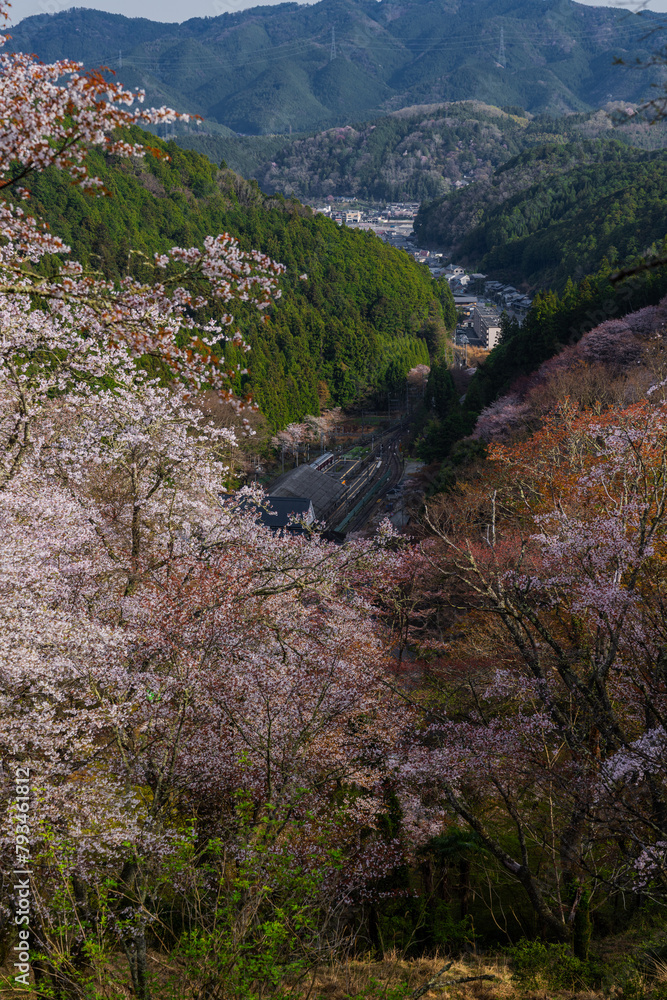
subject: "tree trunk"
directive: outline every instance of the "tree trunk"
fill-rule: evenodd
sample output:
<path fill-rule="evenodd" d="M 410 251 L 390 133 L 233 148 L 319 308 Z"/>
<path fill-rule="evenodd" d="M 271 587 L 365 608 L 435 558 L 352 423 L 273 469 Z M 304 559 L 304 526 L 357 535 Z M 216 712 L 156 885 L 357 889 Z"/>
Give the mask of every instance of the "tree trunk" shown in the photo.
<path fill-rule="evenodd" d="M 144 927 L 136 927 L 130 936 L 123 940 L 123 946 L 128 963 L 134 993 L 138 1000 L 151 1000 L 151 994 L 148 980 L 147 955 L 145 932 Z"/>
<path fill-rule="evenodd" d="M 462 920 L 468 915 L 470 896 L 470 881 L 471 863 L 469 859 L 465 858 L 461 858 L 459 862 L 459 884 L 458 888 L 460 907 L 460 919 Z"/>
<path fill-rule="evenodd" d="M 574 956 L 584 961 L 588 961 L 590 943 L 592 931 L 592 923 L 590 917 L 590 894 L 587 890 L 583 890 L 581 894 L 574 920 L 573 927 L 573 936 L 572 943 Z"/>

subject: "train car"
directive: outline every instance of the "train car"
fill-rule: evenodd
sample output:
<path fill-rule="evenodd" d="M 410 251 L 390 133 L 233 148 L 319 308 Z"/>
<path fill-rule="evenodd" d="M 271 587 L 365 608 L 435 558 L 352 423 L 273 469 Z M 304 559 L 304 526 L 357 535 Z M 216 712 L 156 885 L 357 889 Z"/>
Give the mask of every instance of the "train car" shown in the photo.
<path fill-rule="evenodd" d="M 323 472 L 335 463 L 335 455 L 331 452 L 326 452 L 310 463 L 310 467 L 316 471 Z"/>

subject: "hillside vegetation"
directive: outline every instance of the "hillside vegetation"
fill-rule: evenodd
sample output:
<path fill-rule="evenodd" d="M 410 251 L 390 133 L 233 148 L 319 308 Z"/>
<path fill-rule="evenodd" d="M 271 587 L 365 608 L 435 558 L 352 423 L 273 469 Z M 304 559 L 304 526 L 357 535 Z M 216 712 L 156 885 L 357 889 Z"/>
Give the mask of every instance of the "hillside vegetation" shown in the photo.
<path fill-rule="evenodd" d="M 432 364 L 427 395 L 433 402 L 424 418 L 418 443 L 419 456 L 436 467 L 429 489 L 433 492 L 452 488 L 461 469 L 480 456 L 480 442 L 469 440 L 481 412 L 495 405 L 498 398 L 508 394 L 521 397 L 534 382 L 534 374 L 543 364 L 578 342 L 601 323 L 619 321 L 632 312 L 657 304 L 667 292 L 667 272 L 665 268 L 653 267 L 619 281 L 615 280 L 616 270 L 606 260 L 599 270 L 576 283 L 568 280 L 561 294 L 550 290 L 538 292 L 522 326 L 515 319 L 503 318 L 501 341 L 476 370 L 464 396 L 460 397 L 445 361 Z"/>
<path fill-rule="evenodd" d="M 630 148 L 617 140 L 594 139 L 568 143 L 550 143 L 523 152 L 498 168 L 490 179 L 422 207 L 414 227 L 423 241 L 447 246 L 456 256 L 498 279 L 535 288 L 551 287 L 562 291 L 569 277 L 577 280 L 597 270 L 605 259 L 622 260 L 644 251 L 667 233 L 667 204 L 664 198 L 667 158 L 663 151 L 652 153 Z"/>
<path fill-rule="evenodd" d="M 475 101 L 411 107 L 368 122 L 330 129 L 306 137 L 253 136 L 240 137 L 213 133 L 205 122 L 199 135 L 191 130 L 177 135 L 178 144 L 203 152 L 216 162 L 224 161 L 244 176 L 256 178 L 264 191 L 282 193 L 310 201 L 333 195 L 374 201 L 431 200 L 451 194 L 459 185 L 476 184 L 475 192 L 494 184 L 494 171 L 520 153 L 546 143 L 559 144 L 611 137 L 642 149 L 657 150 L 667 145 L 667 128 L 663 123 L 652 127 L 636 118 L 613 128 L 611 115 L 604 111 L 559 117 L 532 116 L 519 107 L 507 106 L 503 109 Z M 451 242 L 450 228 L 453 220 L 439 201 L 428 238 Z M 462 198 L 454 199 L 452 204 L 460 206 Z"/>
<path fill-rule="evenodd" d="M 145 87 L 150 101 L 203 115 L 206 119 L 245 135 L 301 132 L 378 116 L 378 112 L 419 104 L 475 98 L 498 106 L 519 105 L 533 112 L 568 112 L 600 107 L 611 99 L 634 101 L 646 95 L 654 72 L 614 67 L 615 56 L 631 64 L 648 58 L 651 44 L 646 35 L 659 16 L 577 4 L 571 0 L 471 0 L 323 0 L 315 5 L 286 3 L 168 25 L 80 8 L 27 19 L 12 29 L 13 45 L 18 51 L 32 51 L 45 60 L 68 57 L 82 60 L 89 67 L 109 65 L 125 85 Z M 330 50 L 335 30 L 335 59 Z"/>
<path fill-rule="evenodd" d="M 150 158 L 127 165 L 105 161 L 99 152 L 90 157 L 112 197 L 92 200 L 53 171 L 33 178 L 31 205 L 70 246 L 77 258 L 114 278 L 143 267 L 141 255 L 167 251 L 172 245 L 201 245 L 206 235 L 229 230 L 245 248 L 256 247 L 287 266 L 282 299 L 265 318 L 251 314 L 241 316 L 252 353 L 241 357 L 233 346 L 226 349 L 230 363 L 251 369 L 235 379 L 237 393 L 251 393 L 272 426 L 279 427 L 308 413 L 317 413 L 322 403 L 346 405 L 364 393 L 384 388 L 386 377 L 395 378 L 396 364 L 404 371 L 429 359 L 426 338 L 443 326 L 443 303 L 452 303 L 448 288 L 433 283 L 427 270 L 404 253 L 386 246 L 373 235 L 341 227 L 294 201 L 264 196 L 256 185 L 217 167 L 202 156 L 170 144 L 157 143 L 172 157 L 169 161 Z"/>
<path fill-rule="evenodd" d="M 165 110 L 136 110 L 105 80 L 43 70 L 29 57 L 4 61 L 0 140 L 0 623 L 0 816 L 0 985 L 14 1000 L 384 1000 L 415 1000 L 451 989 L 457 1000 L 665 1000 L 667 869 L 667 436 L 667 269 L 638 267 L 625 283 L 605 269 L 562 292 L 540 292 L 523 327 L 506 321 L 502 341 L 473 380 L 463 404 L 447 364 L 430 279 L 410 261 L 366 237 L 344 231 L 175 146 L 171 162 L 142 163 L 126 129 L 165 120 Z M 317 527 L 275 532 L 258 514 L 258 493 L 235 492 L 233 452 L 251 431 L 240 406 L 235 428 L 198 408 L 202 398 L 228 386 L 220 339 L 236 320 L 261 358 L 281 361 L 273 377 L 289 380 L 293 358 L 310 374 L 342 372 L 338 392 L 356 391 L 354 372 L 394 378 L 423 331 L 435 356 L 420 412 L 435 415 L 421 448 L 481 417 L 473 436 L 450 449 L 450 475 L 417 507 L 410 535 L 384 519 L 372 536 L 330 541 Z M 64 245 L 11 199 L 17 184 L 48 168 L 63 172 L 33 183 L 33 202 L 74 242 L 87 264 L 63 259 Z M 384 438 L 374 473 L 385 484 L 393 443 Z M 97 203 L 76 192 L 100 190 L 96 167 L 116 197 Z M 91 143 L 127 164 L 91 156 Z M 252 244 L 288 261 L 288 273 Z"/>
<path fill-rule="evenodd" d="M 264 191 L 279 191 L 307 199 L 338 195 L 381 201 L 432 199 L 452 189 L 453 185 L 465 177 L 486 178 L 506 159 L 524 148 L 531 130 L 528 120 L 476 102 L 412 108 L 364 123 L 330 129 L 310 136 L 279 140 L 265 137 L 243 138 L 182 136 L 179 142 L 208 152 L 234 166 L 246 156 L 253 157 L 255 163 L 245 163 Z"/>

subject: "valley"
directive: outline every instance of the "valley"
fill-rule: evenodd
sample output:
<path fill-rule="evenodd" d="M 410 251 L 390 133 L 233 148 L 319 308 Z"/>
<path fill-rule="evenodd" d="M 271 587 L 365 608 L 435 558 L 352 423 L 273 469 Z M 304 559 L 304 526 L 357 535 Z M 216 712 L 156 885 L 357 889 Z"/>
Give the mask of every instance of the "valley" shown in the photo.
<path fill-rule="evenodd" d="M 0 65 L 0 987 L 7 1000 L 450 1000 L 667 1000 L 667 59 L 655 14 L 551 0 L 324 0 L 311 4 L 281 3 L 166 24 L 78 8 L 18 23 Z M 21 49 L 114 67 L 82 74 L 74 62 L 44 65 Z M 122 87 L 144 84 L 156 109 Z"/>

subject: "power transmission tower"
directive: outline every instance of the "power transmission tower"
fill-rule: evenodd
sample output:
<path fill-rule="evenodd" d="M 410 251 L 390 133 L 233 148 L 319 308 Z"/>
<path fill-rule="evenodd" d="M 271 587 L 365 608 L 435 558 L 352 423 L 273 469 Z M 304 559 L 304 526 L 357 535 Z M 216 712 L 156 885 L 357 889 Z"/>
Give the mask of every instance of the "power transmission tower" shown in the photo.
<path fill-rule="evenodd" d="M 122 50 L 119 50 L 118 59 L 118 69 L 122 69 L 123 67 Z"/>
<path fill-rule="evenodd" d="M 500 37 L 500 41 L 498 57 L 497 62 L 502 68 L 506 68 L 506 55 L 504 39 L 504 29 L 505 28 L 501 27 Z"/>
<path fill-rule="evenodd" d="M 330 61 L 336 60 L 337 55 L 335 35 L 335 27 L 332 27 L 332 33 L 331 48 Z"/>

